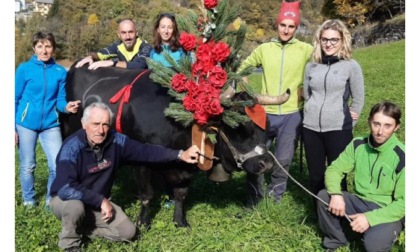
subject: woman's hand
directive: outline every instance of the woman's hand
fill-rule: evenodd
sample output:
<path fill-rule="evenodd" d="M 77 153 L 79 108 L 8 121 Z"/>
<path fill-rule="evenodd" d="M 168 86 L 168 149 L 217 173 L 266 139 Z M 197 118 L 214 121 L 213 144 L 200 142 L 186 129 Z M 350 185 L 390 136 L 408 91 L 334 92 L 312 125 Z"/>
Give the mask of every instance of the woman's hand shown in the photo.
<path fill-rule="evenodd" d="M 79 105 L 82 102 L 79 100 L 75 101 L 71 101 L 67 103 L 69 104 L 66 105 L 66 111 L 70 113 L 76 113 L 78 111 Z"/>

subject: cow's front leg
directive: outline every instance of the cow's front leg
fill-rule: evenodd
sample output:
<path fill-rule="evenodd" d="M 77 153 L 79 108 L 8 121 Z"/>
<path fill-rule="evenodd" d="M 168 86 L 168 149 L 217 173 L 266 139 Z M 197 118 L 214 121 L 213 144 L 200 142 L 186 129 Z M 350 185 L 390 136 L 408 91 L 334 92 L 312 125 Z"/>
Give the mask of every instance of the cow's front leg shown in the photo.
<path fill-rule="evenodd" d="M 135 179 L 137 183 L 139 192 L 139 196 L 141 205 L 141 209 L 136 223 L 137 226 L 143 226 L 149 228 L 151 224 L 151 218 L 150 211 L 151 213 L 150 205 L 154 195 L 154 190 L 151 181 L 152 174 L 150 169 L 143 167 L 137 167 L 134 169 L 135 173 Z"/>
<path fill-rule="evenodd" d="M 248 207 L 252 207 L 256 206 L 263 197 L 264 174 L 257 174 L 247 173 L 246 185 L 245 185 L 247 192 L 247 197 L 246 206 Z"/>
<path fill-rule="evenodd" d="M 150 205 L 150 200 L 141 200 L 141 208 L 140 213 L 137 220 L 136 224 L 138 227 L 143 226 L 147 228 L 145 229 L 149 229 L 151 224 Z"/>
<path fill-rule="evenodd" d="M 174 210 L 173 221 L 177 227 L 189 227 L 189 223 L 187 222 L 186 217 L 185 200 L 188 193 L 188 187 L 175 187 L 173 188 L 174 192 L 175 207 Z"/>

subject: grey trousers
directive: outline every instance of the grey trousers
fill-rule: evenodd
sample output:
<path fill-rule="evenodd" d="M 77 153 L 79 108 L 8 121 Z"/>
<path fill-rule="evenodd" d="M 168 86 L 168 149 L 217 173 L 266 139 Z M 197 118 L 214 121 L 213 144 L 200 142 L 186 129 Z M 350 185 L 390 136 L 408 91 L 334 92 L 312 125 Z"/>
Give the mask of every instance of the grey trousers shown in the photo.
<path fill-rule="evenodd" d="M 268 187 L 269 196 L 273 197 L 275 200 L 280 201 L 282 196 L 286 190 L 287 184 L 288 176 L 284 170 L 288 171 L 296 150 L 302 127 L 302 111 L 297 112 L 285 115 L 277 115 L 267 114 L 270 122 L 270 127 L 268 135 L 268 141 L 267 146 L 271 145 L 271 143 L 275 138 L 275 157 L 284 169 L 282 169 L 277 165 L 275 165 L 271 176 L 271 181 Z"/>
<path fill-rule="evenodd" d="M 362 240 L 366 251 L 370 252 L 389 251 L 393 245 L 402 229 L 403 225 L 403 220 L 395 222 L 380 224 L 370 228 L 362 234 Z M 330 213 L 322 202 L 318 201 L 317 204 L 317 210 L 319 226 L 324 235 L 323 244 L 324 247 L 333 249 L 347 245 L 348 242 L 346 238 L 340 223 L 343 219 L 348 223 L 343 217 L 339 217 Z M 350 215 L 358 213 L 362 213 L 381 208 L 377 204 L 363 200 L 356 196 L 347 192 L 343 192 L 346 208 L 346 214 Z M 330 197 L 325 188 L 318 193 L 318 197 L 319 197 L 329 204 Z"/>
<path fill-rule="evenodd" d="M 82 234 L 102 237 L 110 240 L 117 241 L 129 241 L 136 235 L 136 226 L 130 220 L 119 206 L 111 202 L 112 205 L 115 211 L 114 215 L 115 217 L 108 223 L 103 221 L 101 211 L 97 210 L 85 205 L 79 200 L 71 200 L 63 201 L 58 196 L 54 196 L 51 200 L 49 205 L 54 215 L 61 221 L 62 229 L 61 233 L 59 235 L 59 241 L 58 246 L 63 249 L 69 248 L 75 246 L 81 247 Z"/>

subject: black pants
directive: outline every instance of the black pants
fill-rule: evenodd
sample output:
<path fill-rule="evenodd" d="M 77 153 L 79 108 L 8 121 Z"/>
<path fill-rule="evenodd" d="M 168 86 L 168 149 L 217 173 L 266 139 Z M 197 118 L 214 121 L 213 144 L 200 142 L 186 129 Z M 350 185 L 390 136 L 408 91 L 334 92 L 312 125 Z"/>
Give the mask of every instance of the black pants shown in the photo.
<path fill-rule="evenodd" d="M 324 176 L 327 165 L 329 165 L 343 152 L 345 148 L 351 141 L 353 137 L 352 130 L 348 130 L 324 132 L 316 132 L 303 127 L 303 139 L 305 151 L 305 155 L 309 172 L 310 186 L 310 191 L 316 195 L 321 190 L 325 188 L 324 181 Z M 341 184 L 343 191 L 347 191 L 346 177 L 345 176 Z"/>

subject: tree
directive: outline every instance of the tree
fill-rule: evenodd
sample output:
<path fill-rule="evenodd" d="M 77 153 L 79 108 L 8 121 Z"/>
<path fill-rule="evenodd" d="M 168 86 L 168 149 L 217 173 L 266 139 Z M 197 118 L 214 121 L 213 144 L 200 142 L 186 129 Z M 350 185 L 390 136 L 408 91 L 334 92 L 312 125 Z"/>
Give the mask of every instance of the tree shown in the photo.
<path fill-rule="evenodd" d="M 370 5 L 369 7 L 370 0 L 335 0 L 333 1 L 337 8 L 337 13 L 344 18 L 345 18 L 346 23 L 351 26 L 360 25 L 364 23 L 366 19 L 365 15 L 369 11 Z"/>
<path fill-rule="evenodd" d="M 339 17 L 343 18 L 349 25 L 353 26 L 357 25 L 361 25 L 368 21 L 372 22 L 377 21 L 383 21 L 386 19 L 392 18 L 396 14 L 400 14 L 404 13 L 405 9 L 405 0 L 333 0 L 332 2 L 336 8 L 336 12 Z M 331 1 L 329 0 L 324 3 L 324 13 L 326 13 L 327 7 L 331 5 Z"/>

